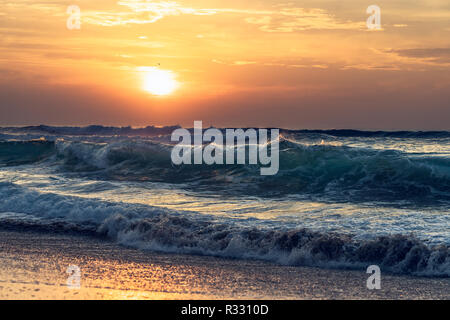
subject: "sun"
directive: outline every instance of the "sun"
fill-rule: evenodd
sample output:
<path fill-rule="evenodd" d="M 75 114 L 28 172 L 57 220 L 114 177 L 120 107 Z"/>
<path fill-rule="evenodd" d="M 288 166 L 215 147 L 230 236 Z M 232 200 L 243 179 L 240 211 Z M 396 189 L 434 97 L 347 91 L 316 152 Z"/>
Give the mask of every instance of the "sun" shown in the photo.
<path fill-rule="evenodd" d="M 178 86 L 178 82 L 176 81 L 175 76 L 173 72 L 168 70 L 162 70 L 158 68 L 154 67 L 145 67 L 140 70 L 144 72 L 143 79 L 143 89 L 148 92 L 154 95 L 161 96 L 168 95 L 172 93 L 176 90 Z"/>

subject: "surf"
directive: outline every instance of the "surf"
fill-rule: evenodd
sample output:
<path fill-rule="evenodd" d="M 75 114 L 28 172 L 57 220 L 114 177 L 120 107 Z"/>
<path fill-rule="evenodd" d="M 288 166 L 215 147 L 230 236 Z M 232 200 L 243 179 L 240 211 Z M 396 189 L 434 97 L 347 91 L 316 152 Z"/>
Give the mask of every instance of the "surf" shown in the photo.
<path fill-rule="evenodd" d="M 206 189 L 211 188 L 233 194 L 241 194 L 244 187 L 245 194 L 272 197 L 292 195 L 299 195 L 321 197 L 336 201 L 407 200 L 415 202 L 442 203 L 450 201 L 450 157 L 424 153 L 420 154 L 388 149 L 384 150 L 349 146 L 318 143 L 306 144 L 301 141 L 290 139 L 280 135 L 279 173 L 273 176 L 260 176 L 261 164 L 229 165 L 223 166 L 202 164 L 194 166 L 184 165 L 174 166 L 171 160 L 172 145 L 168 136 L 161 137 L 157 140 L 137 138 L 114 138 L 98 141 L 81 138 L 45 140 L 7 141 L 0 142 L 0 166 L 38 165 L 48 168 L 58 173 L 103 180 L 163 182 L 177 184 L 195 183 L 195 187 Z M 238 153 L 239 146 L 234 146 L 234 152 Z"/>

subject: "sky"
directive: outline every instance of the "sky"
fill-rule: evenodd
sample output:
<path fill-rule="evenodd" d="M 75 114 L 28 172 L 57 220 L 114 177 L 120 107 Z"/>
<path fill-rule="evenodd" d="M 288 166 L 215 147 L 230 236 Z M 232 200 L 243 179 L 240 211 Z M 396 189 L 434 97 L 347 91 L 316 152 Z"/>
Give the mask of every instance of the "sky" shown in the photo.
<path fill-rule="evenodd" d="M 123 126 L 174 125 L 192 126 L 195 120 L 203 121 L 204 126 L 235 127 L 278 127 L 302 129 L 348 128 L 370 130 L 450 130 L 450 2 L 446 0 L 350 0 L 343 1 L 311 0 L 283 2 L 279 0 L 195 0 L 163 1 L 129 0 L 88 0 L 26 0 L 0 1 L 0 125 L 84 125 L 97 124 Z M 365 11 L 372 4 L 381 8 L 381 28 L 375 30 L 367 28 L 366 21 L 370 15 Z M 80 29 L 73 28 L 76 17 L 67 10 L 74 5 L 80 9 Z"/>

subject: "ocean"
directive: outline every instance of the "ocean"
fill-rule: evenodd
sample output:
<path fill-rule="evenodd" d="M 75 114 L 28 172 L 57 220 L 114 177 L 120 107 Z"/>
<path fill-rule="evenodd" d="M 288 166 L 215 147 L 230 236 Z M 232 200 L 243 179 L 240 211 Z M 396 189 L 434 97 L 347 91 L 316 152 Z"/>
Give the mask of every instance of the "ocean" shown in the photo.
<path fill-rule="evenodd" d="M 74 127 L 33 126 L 0 128 L 0 228 L 19 230 L 26 236 L 27 231 L 78 233 L 107 238 L 122 245 L 152 251 L 271 261 L 282 265 L 364 270 L 373 263 L 386 272 L 421 276 L 450 277 L 450 132 L 369 132 L 350 130 L 280 130 L 280 167 L 277 175 L 261 176 L 259 165 L 172 165 L 171 152 L 174 144 L 169 137 L 176 127 L 121 128 L 100 126 Z"/>

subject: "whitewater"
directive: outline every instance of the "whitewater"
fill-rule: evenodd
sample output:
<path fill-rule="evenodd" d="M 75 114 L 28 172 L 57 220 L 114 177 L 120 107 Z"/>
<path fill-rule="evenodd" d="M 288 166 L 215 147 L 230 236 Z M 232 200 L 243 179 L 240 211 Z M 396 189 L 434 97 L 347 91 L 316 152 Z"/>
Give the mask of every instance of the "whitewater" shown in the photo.
<path fill-rule="evenodd" d="M 80 233 L 108 238 L 121 244 L 145 250 L 270 261 L 285 265 L 315 266 L 329 268 L 365 269 L 368 265 L 377 264 L 385 271 L 422 276 L 450 277 L 450 132 L 367 132 L 351 130 L 280 130 L 280 170 L 276 176 L 260 176 L 260 165 L 172 165 L 171 158 L 172 143 L 169 135 L 178 127 L 149 127 L 143 128 L 94 126 L 76 127 L 33 126 L 0 128 L 0 228 L 24 231 Z"/>

